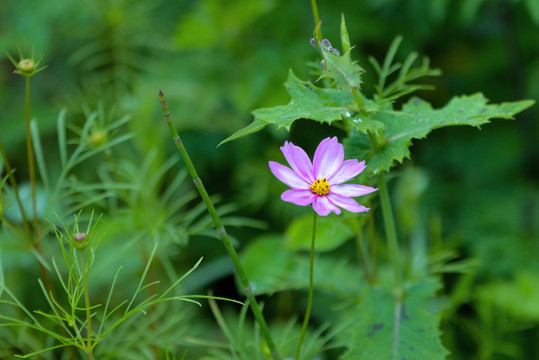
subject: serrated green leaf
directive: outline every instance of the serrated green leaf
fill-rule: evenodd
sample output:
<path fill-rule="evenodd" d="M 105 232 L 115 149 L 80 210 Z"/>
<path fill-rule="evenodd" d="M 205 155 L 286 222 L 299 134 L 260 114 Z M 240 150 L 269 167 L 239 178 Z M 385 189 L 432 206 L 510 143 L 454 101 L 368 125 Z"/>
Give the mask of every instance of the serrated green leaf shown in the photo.
<path fill-rule="evenodd" d="M 315 250 L 321 252 L 330 251 L 340 246 L 354 235 L 350 229 L 344 222 L 344 218 L 332 214 L 328 216 L 317 218 L 316 231 Z M 286 233 L 288 237 L 287 247 L 293 250 L 309 250 L 311 245 L 312 237 L 313 219 L 313 215 L 307 215 L 294 219 L 287 229 Z"/>
<path fill-rule="evenodd" d="M 433 297 L 440 286 L 438 281 L 433 278 L 427 278 L 408 286 L 402 299 L 397 298 L 389 291 L 374 287 L 364 289 L 362 296 L 362 303 L 356 306 L 354 312 L 347 312 L 347 320 L 351 324 L 344 340 L 348 343 L 348 351 L 343 355 L 342 360 L 375 360 L 386 359 L 390 360 L 413 359 L 419 359 L 440 360 L 445 359 L 448 353 L 441 343 L 438 327 L 439 320 L 437 314 L 429 310 L 429 299 Z"/>
<path fill-rule="evenodd" d="M 386 126 L 386 130 L 382 131 L 383 141 L 381 148 L 368 162 L 367 171 L 373 175 L 381 171 L 388 171 L 393 165 L 395 161 L 400 162 L 410 157 L 409 148 L 412 144 L 412 139 L 420 139 L 426 137 L 432 130 L 447 126 L 464 125 L 479 126 L 488 122 L 493 118 L 501 118 L 510 119 L 516 114 L 531 106 L 535 101 L 527 100 L 497 104 L 487 104 L 488 100 L 482 94 L 479 93 L 467 96 L 453 97 L 447 105 L 439 109 L 433 109 L 429 103 L 418 98 L 413 98 L 403 106 L 402 111 L 381 111 L 373 116 L 374 120 L 382 122 Z M 367 135 L 356 132 L 352 132 L 349 139 L 345 143 L 348 155 L 359 159 L 368 159 L 371 155 L 371 149 L 370 140 Z"/>
<path fill-rule="evenodd" d="M 330 124 L 335 121 L 343 119 L 343 117 L 350 117 L 355 110 L 354 99 L 352 95 L 339 90 L 318 88 L 310 82 L 299 80 L 291 70 L 288 79 L 285 85 L 291 97 L 290 102 L 286 105 L 278 106 L 271 108 L 263 108 L 255 110 L 251 113 L 255 116 L 254 122 L 230 136 L 219 144 L 220 145 L 228 141 L 234 140 L 261 130 L 268 124 L 273 124 L 280 128 L 285 127 L 288 131 L 294 121 L 300 119 L 307 119 Z"/>
<path fill-rule="evenodd" d="M 350 54 L 351 49 L 348 49 L 343 55 L 339 56 L 329 52 L 323 51 L 325 66 L 326 67 L 319 79 L 324 78 L 330 78 L 334 80 L 337 87 L 341 89 L 348 89 L 352 88 L 359 89 L 362 82 L 361 80 L 361 76 L 365 71 L 358 65 L 356 61 L 352 61 Z"/>
<path fill-rule="evenodd" d="M 285 127 L 288 131 L 291 125 L 295 120 L 302 119 L 309 119 L 330 124 L 350 112 L 354 105 L 354 100 L 352 95 L 338 90 L 318 88 L 309 81 L 303 81 L 299 79 L 290 71 L 288 80 L 285 85 L 291 97 L 291 101 L 286 105 L 259 109 L 252 112 L 256 119 L 269 124 L 276 124 L 278 128 Z"/>

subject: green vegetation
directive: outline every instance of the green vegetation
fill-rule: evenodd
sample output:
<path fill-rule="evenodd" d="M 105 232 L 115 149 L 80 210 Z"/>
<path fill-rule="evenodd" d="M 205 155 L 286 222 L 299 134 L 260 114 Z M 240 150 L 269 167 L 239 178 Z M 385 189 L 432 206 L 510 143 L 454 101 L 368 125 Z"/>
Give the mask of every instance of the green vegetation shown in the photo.
<path fill-rule="evenodd" d="M 539 97 L 539 8 L 534 0 L 464 1 L 368 1 L 350 2 L 261 0 L 144 1 L 116 0 L 36 2 L 8 1 L 0 7 L 0 191 L 0 358 L 73 359 L 294 359 L 453 359 L 536 359 L 539 328 L 539 132 L 536 101 Z M 279 148 L 288 139 L 312 156 L 321 139 L 337 135 L 348 159 L 366 160 L 367 168 L 351 182 L 379 188 L 375 193 L 355 199 L 371 212 L 318 216 L 313 244 L 312 209 L 280 201 L 285 186 L 272 175 L 267 161 L 285 162 Z M 306 333 L 302 332 L 313 262 L 314 301 Z"/>

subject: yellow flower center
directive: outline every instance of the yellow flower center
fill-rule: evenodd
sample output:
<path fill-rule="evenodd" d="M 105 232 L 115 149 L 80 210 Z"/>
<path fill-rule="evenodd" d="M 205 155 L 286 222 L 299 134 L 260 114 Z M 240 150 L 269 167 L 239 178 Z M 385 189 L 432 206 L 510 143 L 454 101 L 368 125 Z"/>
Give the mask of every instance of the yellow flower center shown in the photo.
<path fill-rule="evenodd" d="M 310 187 L 311 191 L 316 194 L 319 195 L 326 195 L 328 194 L 330 190 L 330 186 L 326 178 L 321 178 L 323 179 L 317 179 Z"/>

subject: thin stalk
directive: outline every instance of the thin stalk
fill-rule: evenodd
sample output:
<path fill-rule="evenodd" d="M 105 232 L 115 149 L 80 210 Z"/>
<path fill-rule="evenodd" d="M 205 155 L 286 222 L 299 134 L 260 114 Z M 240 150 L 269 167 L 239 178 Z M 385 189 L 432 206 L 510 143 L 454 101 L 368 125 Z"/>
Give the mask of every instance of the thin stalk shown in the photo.
<path fill-rule="evenodd" d="M 366 114 L 365 106 L 357 90 L 353 87 L 351 87 L 352 93 L 360 110 L 360 113 L 365 116 L 368 116 L 367 112 Z"/>
<path fill-rule="evenodd" d="M 87 321 L 87 337 L 88 335 L 87 343 L 85 351 L 90 359 L 93 359 L 92 346 L 92 342 L 91 338 L 92 334 L 91 313 L 89 295 L 88 291 L 87 276 L 85 263 L 83 249 L 80 249 L 81 260 L 81 264 L 83 279 L 84 292 L 85 298 L 85 302 Z"/>
<path fill-rule="evenodd" d="M 39 225 L 37 213 L 36 199 L 35 180 L 35 173 L 34 160 L 33 147 L 30 129 L 30 108 L 29 104 L 30 100 L 30 77 L 26 75 L 25 107 L 26 125 L 26 134 L 27 152 L 28 160 L 29 172 L 31 187 L 32 200 L 33 214 L 34 236 L 34 242 L 36 245 L 39 241 Z"/>
<path fill-rule="evenodd" d="M 317 213 L 314 211 L 313 224 L 312 237 L 310 253 L 309 281 L 308 303 L 302 327 L 302 329 L 296 352 L 295 360 L 299 360 L 303 341 L 308 325 L 311 313 L 313 301 L 314 287 L 314 261 L 315 243 L 316 227 Z"/>
<path fill-rule="evenodd" d="M 12 187 L 16 202 L 18 207 L 21 214 L 23 226 L 26 234 L 25 240 L 31 242 L 31 230 L 29 226 L 27 218 L 21 201 L 19 195 L 17 184 L 13 174 L 11 166 L 3 145 L 3 143 L 0 138 L 0 152 L 2 156 L 11 187 Z"/>
<path fill-rule="evenodd" d="M 36 251 L 41 254 L 40 242 L 39 223 L 37 212 L 35 183 L 36 185 L 33 147 L 30 129 L 30 76 L 25 76 L 26 80 L 25 99 L 25 112 L 26 134 L 27 152 L 32 199 L 33 217 L 34 239 L 33 246 Z M 50 278 L 43 264 L 38 259 L 38 263 L 46 288 L 54 294 Z M 17 197 L 16 188 L 14 188 Z M 24 210 L 20 213 L 24 214 Z"/>
<path fill-rule="evenodd" d="M 373 278 L 372 274 L 371 267 L 367 254 L 367 250 L 363 233 L 362 229 L 358 229 L 355 237 L 356 239 L 356 245 L 358 249 L 359 256 L 365 276 L 366 281 L 370 284 L 374 283 L 373 282 Z"/>
<path fill-rule="evenodd" d="M 205 188 L 185 148 L 177 131 L 172 122 L 171 117 L 163 94 L 160 90 L 159 96 L 164 116 L 175 144 L 181 155 L 197 189 L 204 202 L 213 221 L 215 227 L 232 261 L 243 288 L 253 314 L 260 327 L 262 333 L 274 360 L 280 360 L 280 355 L 270 334 L 269 329 L 256 300 L 244 269 L 235 250 L 230 241 L 225 229 Z"/>
<path fill-rule="evenodd" d="M 311 0 L 311 4 L 313 15 L 315 26 L 320 23 L 319 15 L 318 11 L 317 4 L 316 0 Z M 322 36 L 321 34 L 320 36 Z"/>
<path fill-rule="evenodd" d="M 382 171 L 378 176 L 378 192 L 380 197 L 384 226 L 389 253 L 393 268 L 396 288 L 396 296 L 398 297 L 402 296 L 402 278 L 400 261 L 399 256 L 399 250 L 397 234 L 393 212 L 385 178 Z M 374 156 L 378 150 L 378 145 L 373 133 L 369 134 L 371 145 L 371 150 Z"/>
<path fill-rule="evenodd" d="M 399 251 L 397 235 L 393 213 L 386 182 L 383 173 L 378 174 L 378 185 L 385 231 L 391 261 L 393 266 L 396 288 L 398 295 L 402 290 L 402 279 L 399 255 Z"/>
<path fill-rule="evenodd" d="M 368 230 L 369 246 L 371 263 L 372 279 L 372 284 L 376 283 L 377 273 L 377 268 L 376 245 L 376 232 L 374 218 L 370 213 L 368 220 Z"/>

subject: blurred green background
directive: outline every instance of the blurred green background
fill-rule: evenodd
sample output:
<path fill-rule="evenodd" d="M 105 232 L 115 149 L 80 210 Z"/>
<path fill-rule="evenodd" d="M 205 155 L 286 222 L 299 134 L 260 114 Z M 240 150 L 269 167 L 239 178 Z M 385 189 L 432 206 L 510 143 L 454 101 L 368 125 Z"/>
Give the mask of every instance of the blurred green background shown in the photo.
<path fill-rule="evenodd" d="M 58 1 L 1 0 L 0 9 L 0 133 L 18 180 L 26 179 L 24 107 L 24 82 L 5 55 L 4 50 L 16 57 L 18 46 L 26 56 L 34 49 L 47 68 L 32 79 L 31 116 L 38 121 L 50 167 L 57 170 L 56 120 L 61 109 L 66 108 L 68 121 L 81 126 L 85 119 L 84 108 L 102 110 L 106 118 L 131 117 L 121 131 L 135 134 L 132 140 L 118 149 L 114 156 L 137 163 L 155 150 L 153 161 L 158 165 L 176 153 L 161 114 L 157 92 L 164 91 L 172 116 L 209 192 L 237 205 L 234 213 L 263 222 L 272 233 L 282 233 L 292 217 L 302 214 L 304 210 L 278 200 L 283 187 L 270 175 L 267 160 L 283 160 L 279 148 L 287 138 L 311 153 L 322 138 L 340 131 L 306 121 L 297 121 L 289 133 L 271 128 L 216 148 L 219 142 L 252 121 L 251 110 L 288 103 L 288 96 L 283 85 L 291 68 L 301 79 L 313 79 L 309 63 L 319 61 L 317 52 L 308 44 L 315 26 L 308 0 L 203 0 L 199 1 L 129 0 Z M 471 274 L 443 274 L 448 307 L 442 323 L 443 341 L 454 359 L 535 359 L 539 354 L 539 130 L 539 111 L 537 105 L 517 116 L 517 121 L 496 121 L 479 129 L 464 127 L 437 130 L 426 139 L 414 143 L 411 160 L 406 160 L 392 181 L 397 217 L 405 244 L 418 221 L 432 233 L 438 234 L 442 247 L 454 249 L 460 258 L 477 259 L 477 266 Z M 493 102 L 539 98 L 539 2 L 535 0 L 366 0 L 362 1 L 318 1 L 325 37 L 338 44 L 340 15 L 344 13 L 353 48 L 352 54 L 367 71 L 364 77 L 364 93 L 372 94 L 374 77 L 367 60 L 368 55 L 382 60 L 391 41 L 399 34 L 405 36 L 397 57 L 402 61 L 411 50 L 430 57 L 432 67 L 442 69 L 442 77 L 427 79 L 437 90 L 416 94 L 441 107 L 454 95 L 482 92 Z M 181 261 L 191 262 L 202 254 L 208 259 L 219 259 L 225 252 L 214 240 L 195 236 L 196 241 L 182 244 Z M 240 247 L 266 230 L 238 227 L 231 231 Z M 231 283 L 229 266 L 212 286 L 226 290 Z M 96 173 L 79 168 L 76 173 L 88 181 L 98 181 Z M 406 185 L 408 180 L 417 185 L 418 178 L 426 184 L 420 191 Z M 409 197 L 417 190 L 419 198 L 411 211 Z M 212 275 L 200 280 L 205 286 L 213 281 Z M 406 218 L 413 210 L 419 218 Z M 92 159 L 96 166 L 102 159 Z"/>

